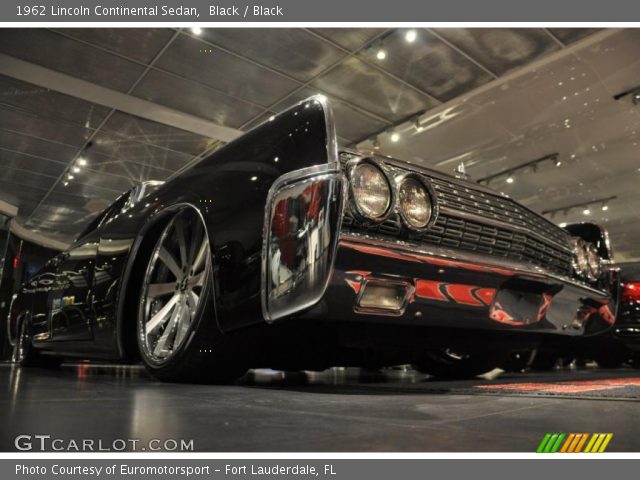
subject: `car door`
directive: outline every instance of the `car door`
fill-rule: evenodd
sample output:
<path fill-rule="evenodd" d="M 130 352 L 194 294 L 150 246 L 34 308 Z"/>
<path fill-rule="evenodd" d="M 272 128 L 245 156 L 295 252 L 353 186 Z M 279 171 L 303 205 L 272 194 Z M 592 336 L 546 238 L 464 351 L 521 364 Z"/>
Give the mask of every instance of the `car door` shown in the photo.
<path fill-rule="evenodd" d="M 89 341 L 93 339 L 91 324 L 92 320 L 91 307 L 92 302 L 91 289 L 95 261 L 98 245 L 98 240 L 94 231 L 79 240 L 66 252 L 62 256 L 55 269 L 55 281 L 49 297 L 49 307 L 52 336 L 53 341 L 85 340 Z"/>

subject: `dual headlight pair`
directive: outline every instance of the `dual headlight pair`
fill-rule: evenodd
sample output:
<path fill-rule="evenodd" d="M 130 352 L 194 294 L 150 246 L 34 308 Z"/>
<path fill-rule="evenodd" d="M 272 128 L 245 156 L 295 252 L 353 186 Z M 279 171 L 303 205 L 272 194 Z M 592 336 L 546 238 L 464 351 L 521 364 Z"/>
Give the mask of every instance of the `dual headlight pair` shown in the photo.
<path fill-rule="evenodd" d="M 365 221 L 378 222 L 383 221 L 396 209 L 408 228 L 417 231 L 422 231 L 428 228 L 434 215 L 435 203 L 435 198 L 428 180 L 423 176 L 413 173 L 403 174 L 393 177 L 385 172 L 382 166 L 373 160 L 369 159 L 363 159 L 348 166 L 349 181 L 352 203 L 358 215 Z"/>
<path fill-rule="evenodd" d="M 595 280 L 599 278 L 602 272 L 602 262 L 597 250 L 596 246 L 579 238 L 572 238 L 573 248 L 573 268 L 576 273 L 581 276 L 591 280 Z"/>

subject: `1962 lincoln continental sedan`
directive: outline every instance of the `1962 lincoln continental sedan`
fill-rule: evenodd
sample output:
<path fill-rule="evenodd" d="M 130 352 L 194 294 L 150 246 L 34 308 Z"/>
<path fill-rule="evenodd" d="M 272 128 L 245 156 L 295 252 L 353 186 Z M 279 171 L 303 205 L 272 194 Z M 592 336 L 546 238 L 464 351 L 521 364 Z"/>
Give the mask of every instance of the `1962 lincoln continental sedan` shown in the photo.
<path fill-rule="evenodd" d="M 334 365 L 376 367 L 410 362 L 423 372 L 443 376 L 475 375 L 493 369 L 510 350 L 534 344 L 549 336 L 590 336 L 610 329 L 617 310 L 617 272 L 604 266 L 595 248 L 503 195 L 475 183 L 394 159 L 338 149 L 331 111 L 325 98 L 315 96 L 274 117 L 163 184 L 149 182 L 123 195 L 93 221 L 68 250 L 53 258 L 14 298 L 8 323 L 16 360 L 23 365 L 56 365 L 64 358 L 89 358 L 119 361 L 140 361 L 158 378 L 170 381 L 227 381 L 242 375 L 248 368 L 321 369 Z"/>

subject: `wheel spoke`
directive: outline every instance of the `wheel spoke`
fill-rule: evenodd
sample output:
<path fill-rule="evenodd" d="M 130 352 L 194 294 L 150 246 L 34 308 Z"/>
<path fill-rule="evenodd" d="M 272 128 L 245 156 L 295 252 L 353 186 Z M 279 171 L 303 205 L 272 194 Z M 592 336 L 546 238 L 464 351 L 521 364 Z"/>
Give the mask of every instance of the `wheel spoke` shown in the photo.
<path fill-rule="evenodd" d="M 169 353 L 168 347 L 169 341 L 175 334 L 177 324 L 177 320 L 180 314 L 180 306 L 177 306 L 174 310 L 170 320 L 167 324 L 165 329 L 162 335 L 158 341 L 154 349 L 154 355 L 159 356 L 164 356 L 161 354 L 165 354 Z"/>
<path fill-rule="evenodd" d="M 198 272 L 204 267 L 205 261 L 206 256 L 208 248 L 208 244 L 207 240 L 205 236 L 201 244 L 196 257 L 193 264 L 192 269 L 193 272 Z"/>
<path fill-rule="evenodd" d="M 183 305 L 181 309 L 180 317 L 177 323 L 177 330 L 173 346 L 174 349 L 178 347 L 188 332 L 191 324 L 192 317 L 192 313 L 187 305 Z"/>
<path fill-rule="evenodd" d="M 145 328 L 146 334 L 148 335 L 154 332 L 161 326 L 165 324 L 170 317 L 169 313 L 170 314 L 176 303 L 179 298 L 179 295 L 174 295 L 150 320 L 146 323 Z"/>
<path fill-rule="evenodd" d="M 149 297 L 155 297 L 162 296 L 174 293 L 176 289 L 176 282 L 171 282 L 169 283 L 162 283 L 150 284 L 148 287 L 147 293 Z"/>
<path fill-rule="evenodd" d="M 195 292 L 191 291 L 188 296 L 187 300 L 191 309 L 192 309 L 194 313 L 197 309 L 200 297 Z"/>
<path fill-rule="evenodd" d="M 158 253 L 158 257 L 169 269 L 177 279 L 181 278 L 182 274 L 181 268 L 178 265 L 173 255 L 162 245 Z"/>
<path fill-rule="evenodd" d="M 184 268 L 187 264 L 187 251 L 185 235 L 183 226 L 183 222 L 177 221 L 174 225 L 178 242 L 180 256 L 181 266 Z"/>
<path fill-rule="evenodd" d="M 196 228 L 192 233 L 190 245 L 189 250 L 189 257 L 188 259 L 189 265 L 193 266 L 195 259 L 196 254 L 197 256 L 197 250 L 200 240 L 201 242 L 201 237 L 203 228 L 201 222 L 196 222 Z"/>
<path fill-rule="evenodd" d="M 193 288 L 197 286 L 202 287 L 204 283 L 205 276 L 205 272 L 202 272 L 188 279 L 188 286 L 189 288 Z"/>

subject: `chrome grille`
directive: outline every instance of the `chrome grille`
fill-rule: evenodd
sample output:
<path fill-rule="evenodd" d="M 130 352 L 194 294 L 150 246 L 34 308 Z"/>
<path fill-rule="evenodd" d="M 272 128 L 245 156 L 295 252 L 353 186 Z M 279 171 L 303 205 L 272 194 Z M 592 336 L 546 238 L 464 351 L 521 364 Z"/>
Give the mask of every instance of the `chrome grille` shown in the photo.
<path fill-rule="evenodd" d="M 471 188 L 463 184 L 458 184 L 420 172 L 429 178 L 437 195 L 440 212 L 435 223 L 426 232 L 418 233 L 412 232 L 405 228 L 398 214 L 394 213 L 386 220 L 379 224 L 366 224 L 358 222 L 347 209 L 343 224 L 346 231 L 374 234 L 380 236 L 474 252 L 486 255 L 531 263 L 556 273 L 567 276 L 571 276 L 571 250 L 569 246 L 569 234 L 563 230 L 508 198 Z M 386 164 L 391 174 L 400 173 L 406 170 Z"/>

